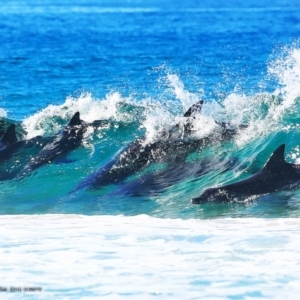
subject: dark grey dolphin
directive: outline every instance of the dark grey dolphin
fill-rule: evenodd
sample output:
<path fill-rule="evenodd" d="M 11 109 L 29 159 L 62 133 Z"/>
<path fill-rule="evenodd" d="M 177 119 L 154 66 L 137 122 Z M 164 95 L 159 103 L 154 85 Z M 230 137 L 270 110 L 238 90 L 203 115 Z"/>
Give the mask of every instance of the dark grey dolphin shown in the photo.
<path fill-rule="evenodd" d="M 187 155 L 197 150 L 211 141 L 211 138 L 193 139 L 189 139 L 188 137 L 193 130 L 193 122 L 196 116 L 196 114 L 200 112 L 204 101 L 200 101 L 189 108 L 189 109 L 184 115 L 186 121 L 181 124 L 176 124 L 172 129 L 161 132 L 158 140 L 154 142 L 146 142 L 146 137 L 144 136 L 132 142 L 123 149 L 110 161 L 93 174 L 84 180 L 77 186 L 76 190 L 84 188 L 88 188 L 95 189 L 105 185 L 118 183 L 130 176 L 142 170 L 154 162 L 166 162 L 179 161 L 185 159 Z M 223 138 L 227 138 L 236 133 L 236 130 L 227 128 L 221 125 Z"/>
<path fill-rule="evenodd" d="M 3 136 L 7 130 L 11 125 L 14 125 L 15 127 L 15 133 L 17 137 L 19 140 L 23 140 L 25 138 L 26 134 L 26 132 L 22 125 L 23 124 L 19 121 L 14 120 L 6 118 L 0 118 L 0 136 Z"/>
<path fill-rule="evenodd" d="M 81 145 L 88 126 L 90 125 L 80 119 L 80 115 L 79 112 L 76 112 L 71 119 L 69 123 L 50 143 L 46 144 L 38 154 L 34 157 L 31 160 L 19 173 L 16 177 L 22 177 L 28 174 L 34 170 L 46 164 L 54 161 L 61 157 L 67 155 L 71 151 L 77 148 Z"/>
<path fill-rule="evenodd" d="M 37 137 L 27 140 L 23 140 L 19 141 L 16 135 L 16 128 L 15 124 L 11 124 L 5 131 L 3 136 L 0 141 L 0 161 L 4 161 L 8 159 L 14 155 L 17 152 L 24 148 L 33 147 L 37 147 L 42 148 L 49 140 L 49 138 Z"/>
<path fill-rule="evenodd" d="M 224 202 L 236 199 L 239 200 L 244 200 L 252 196 L 262 195 L 284 190 L 288 190 L 294 188 L 300 184 L 300 165 L 288 163 L 285 161 L 284 156 L 285 145 L 283 144 L 273 153 L 261 171 L 250 177 L 237 182 L 219 187 L 206 189 L 199 197 L 192 199 L 192 203 L 195 204 L 212 201 Z"/>
<path fill-rule="evenodd" d="M 173 185 L 184 180 L 194 180 L 214 170 L 222 170 L 223 172 L 236 166 L 239 161 L 235 158 L 225 158 L 212 157 L 208 158 L 202 158 L 191 162 L 183 161 L 175 162 L 166 166 L 166 168 L 162 170 L 151 171 L 128 182 L 121 184 L 119 188 L 107 196 L 117 197 L 125 195 L 136 196 L 156 196 L 160 195 Z"/>

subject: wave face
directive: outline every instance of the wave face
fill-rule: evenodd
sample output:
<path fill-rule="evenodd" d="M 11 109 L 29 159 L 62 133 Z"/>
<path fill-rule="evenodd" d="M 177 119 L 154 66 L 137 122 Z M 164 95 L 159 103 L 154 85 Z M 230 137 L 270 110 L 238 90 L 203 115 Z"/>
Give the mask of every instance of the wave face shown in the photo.
<path fill-rule="evenodd" d="M 281 7 L 281 1 L 272 1 L 272 5 L 261 7 L 250 1 L 241 7 L 231 0 L 223 7 L 216 7 L 207 2 L 187 7 L 183 4 L 170 6 L 157 2 L 134 1 L 122 6 L 75 1 L 72 5 L 62 0 L 59 5 L 42 5 L 33 0 L 19 5 L 7 4 L 0 8 L 2 45 L 0 56 L 2 68 L 0 86 L 1 103 L 0 118 L 5 126 L 12 122 L 17 124 L 19 139 L 29 140 L 39 136 L 50 138 L 62 130 L 75 112 L 79 111 L 83 120 L 89 123 L 99 120 L 106 121 L 101 126 L 89 128 L 85 134 L 82 146 L 69 153 L 66 159 L 45 165 L 23 178 L 14 177 L 31 160 L 38 155 L 38 147 L 15 153 L 11 159 L 1 164 L 0 214 L 29 214 L 62 213 L 129 215 L 145 214 L 165 218 L 260 217 L 298 217 L 300 213 L 299 204 L 300 189 L 296 189 L 255 197 L 246 201 L 240 199 L 224 204 L 209 203 L 197 206 L 189 202 L 206 188 L 226 184 L 252 175 L 261 170 L 270 156 L 279 145 L 286 144 L 285 159 L 295 164 L 300 161 L 299 133 L 300 91 L 300 47 L 297 29 L 299 7 L 288 5 Z M 193 131 L 182 147 L 180 133 L 163 141 L 163 146 L 156 158 L 117 182 L 113 182 L 95 189 L 77 189 L 80 183 L 111 161 L 129 144 L 142 136 L 146 144 L 162 138 L 161 133 L 184 121 L 183 115 L 192 104 L 204 99 L 203 111 L 193 122 Z M 220 138 L 220 128 L 215 121 L 228 123 L 235 128 L 246 123 L 248 127 L 237 131 L 235 135 L 226 139 Z M 210 141 L 199 145 L 193 141 Z"/>

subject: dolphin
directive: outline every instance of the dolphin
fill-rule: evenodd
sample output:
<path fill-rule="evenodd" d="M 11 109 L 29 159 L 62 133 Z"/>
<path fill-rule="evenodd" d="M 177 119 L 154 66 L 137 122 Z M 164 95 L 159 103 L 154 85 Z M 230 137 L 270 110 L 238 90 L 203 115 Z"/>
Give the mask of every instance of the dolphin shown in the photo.
<path fill-rule="evenodd" d="M 80 113 L 76 112 L 71 119 L 68 124 L 50 143 L 46 144 L 36 156 L 32 158 L 30 162 L 18 173 L 17 177 L 23 177 L 38 168 L 44 165 L 52 162 L 66 155 L 73 150 L 77 148 L 81 145 L 89 124 L 80 119 Z"/>
<path fill-rule="evenodd" d="M 208 173 L 217 169 L 222 169 L 222 173 L 236 166 L 238 162 L 237 158 L 233 157 L 225 159 L 214 157 L 210 158 L 203 158 L 195 160 L 191 162 L 184 161 L 176 162 L 166 166 L 166 169 L 151 171 L 123 184 L 115 191 L 108 196 L 115 196 L 113 197 L 126 195 L 135 196 L 156 196 L 160 195 L 173 185 L 184 180 L 194 181 L 197 178 L 204 176 Z"/>
<path fill-rule="evenodd" d="M 3 136 L 7 130 L 11 125 L 15 125 L 15 131 L 16 135 L 19 139 L 23 139 L 26 135 L 27 134 L 20 121 L 18 121 L 6 118 L 0 118 L 0 136 Z"/>
<path fill-rule="evenodd" d="M 2 168 L 0 175 L 0 181 L 8 180 L 13 179 L 18 172 L 22 166 L 23 159 L 28 155 L 28 152 L 23 150 L 29 148 L 31 153 L 35 153 L 44 147 L 51 139 L 51 137 L 46 137 L 38 136 L 28 140 L 18 140 L 16 133 L 16 128 L 15 124 L 10 124 L 4 133 L 0 141 L 0 164 Z"/>
<path fill-rule="evenodd" d="M 202 110 L 203 101 L 201 100 L 190 107 L 184 115 L 186 122 L 178 123 L 169 130 L 165 130 L 161 132 L 158 139 L 153 142 L 147 142 L 145 135 L 132 142 L 116 154 L 114 158 L 95 172 L 79 183 L 75 190 L 86 188 L 96 189 L 106 185 L 115 184 L 121 182 L 127 178 L 142 170 L 154 162 L 173 162 L 185 159 L 187 155 L 197 150 L 201 147 L 209 143 L 212 139 L 208 137 L 200 139 L 188 139 L 189 135 L 193 132 L 193 123 L 198 113 Z M 220 124 L 223 138 L 228 138 L 237 132 Z"/>
<path fill-rule="evenodd" d="M 255 196 L 278 192 L 284 190 L 289 190 L 300 185 L 300 165 L 288 163 L 284 159 L 285 144 L 281 144 L 271 156 L 261 171 L 250 177 L 237 182 L 222 186 L 204 190 L 200 196 L 192 199 L 191 202 L 194 204 L 200 204 L 200 203 L 213 201 L 220 202 L 225 202 L 236 199 L 239 200 L 243 200 Z"/>
<path fill-rule="evenodd" d="M 49 140 L 49 138 L 45 138 L 40 136 L 27 140 L 18 140 L 16 133 L 16 128 L 15 124 L 10 124 L 4 133 L 0 141 L 0 162 L 6 161 L 7 160 L 11 157 L 17 152 L 24 148 L 35 147 L 42 148 Z"/>

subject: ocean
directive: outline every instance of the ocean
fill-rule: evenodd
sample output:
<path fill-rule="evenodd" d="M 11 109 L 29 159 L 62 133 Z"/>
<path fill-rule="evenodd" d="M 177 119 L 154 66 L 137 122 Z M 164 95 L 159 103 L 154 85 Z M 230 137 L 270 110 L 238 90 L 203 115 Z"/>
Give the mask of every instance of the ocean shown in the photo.
<path fill-rule="evenodd" d="M 230 1 L 112 0 L 54 0 L 19 0 L 0 3 L 0 130 L 11 124 L 17 125 L 17 139 L 30 141 L 38 138 L 47 141 L 60 134 L 77 111 L 85 122 L 98 125 L 88 127 L 81 144 L 61 158 L 51 160 L 23 177 L 17 175 L 38 156 L 42 146 L 36 145 L 13 153 L 9 159 L 1 159 L 0 192 L 0 220 L 2 227 L 0 250 L 2 255 L 0 294 L 7 298 L 44 299 L 141 298 L 214 299 L 295 298 L 299 290 L 299 254 L 297 236 L 299 232 L 300 198 L 299 186 L 272 193 L 220 203 L 213 201 L 196 205 L 191 203 L 191 199 L 200 195 L 205 189 L 235 182 L 253 175 L 260 171 L 277 148 L 285 143 L 285 160 L 290 163 L 300 163 L 299 128 L 300 96 L 300 5 L 297 1 Z M 91 188 L 82 184 L 127 150 L 129 144 L 141 138 L 145 144 L 154 143 L 186 121 L 184 115 L 192 105 L 203 100 L 201 112 L 193 120 L 193 131 L 186 137 L 166 136 L 162 147 L 152 160 L 138 166 L 131 161 L 124 165 L 128 176 Z M 220 134 L 221 123 L 235 130 L 233 134 L 224 138 Z M 25 291 L 23 287 L 41 287 L 43 292 Z M 20 287 L 22 291 L 1 291 L 11 287 Z"/>

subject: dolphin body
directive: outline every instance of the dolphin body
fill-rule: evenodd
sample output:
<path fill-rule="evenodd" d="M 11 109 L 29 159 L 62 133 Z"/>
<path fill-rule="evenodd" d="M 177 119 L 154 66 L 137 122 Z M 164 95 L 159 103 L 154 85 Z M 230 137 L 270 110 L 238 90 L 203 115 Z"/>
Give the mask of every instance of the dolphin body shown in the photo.
<path fill-rule="evenodd" d="M 83 138 L 89 124 L 80 119 L 80 115 L 79 112 L 76 112 L 71 119 L 66 127 L 62 131 L 62 132 L 55 137 L 50 143 L 46 144 L 36 156 L 18 173 L 17 177 L 23 177 L 38 168 L 46 164 L 54 161 L 61 157 L 66 155 L 73 150 L 77 148 L 82 144 Z"/>
<path fill-rule="evenodd" d="M 2 139 L 1 137 L 0 146 L 0 161 L 2 161 L 6 160 L 22 146 L 23 145 L 19 142 L 18 144 L 18 142 L 15 131 L 15 125 L 13 124 L 11 125 L 10 125 L 4 133 Z"/>
<path fill-rule="evenodd" d="M 253 196 L 262 195 L 290 189 L 294 188 L 300 184 L 300 165 L 287 163 L 284 158 L 285 145 L 284 144 L 279 147 L 276 150 L 271 156 L 261 171 L 250 177 L 237 182 L 219 187 L 206 189 L 199 197 L 193 198 L 191 202 L 194 204 L 198 204 L 211 201 L 222 202 L 227 202 L 234 199 L 243 200 Z"/>
<path fill-rule="evenodd" d="M 225 172 L 237 165 L 238 161 L 236 158 L 224 159 L 216 157 L 211 158 L 207 158 L 195 160 L 191 162 L 181 161 L 167 165 L 165 169 L 157 171 L 151 171 L 133 180 L 120 185 L 118 189 L 107 196 L 109 197 L 117 197 L 126 195 L 143 197 L 152 196 L 156 196 L 160 195 L 164 192 L 171 186 L 183 180 L 189 180 L 201 177 L 210 172 L 217 169 Z"/>
<path fill-rule="evenodd" d="M 106 185 L 115 184 L 124 180 L 128 177 L 140 171 L 148 166 L 153 162 L 170 162 L 179 161 L 183 159 L 189 154 L 197 150 L 211 141 L 209 137 L 196 140 L 187 138 L 193 131 L 193 121 L 202 108 L 203 101 L 199 101 L 189 108 L 189 109 L 184 115 L 186 123 L 181 124 L 177 124 L 169 130 L 161 132 L 158 140 L 154 142 L 147 142 L 145 136 L 142 137 L 132 142 L 123 149 L 110 161 L 93 174 L 85 179 L 74 189 L 77 190 L 85 188 L 96 189 Z M 236 133 L 236 129 L 227 128 L 227 124 L 219 124 L 222 129 L 222 135 L 224 139 L 232 136 Z"/>

